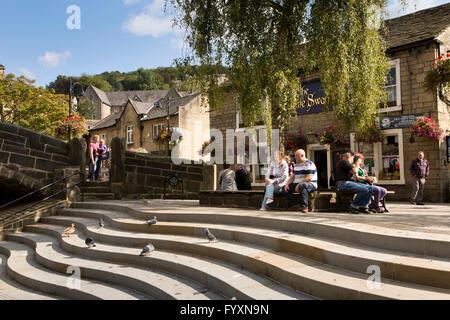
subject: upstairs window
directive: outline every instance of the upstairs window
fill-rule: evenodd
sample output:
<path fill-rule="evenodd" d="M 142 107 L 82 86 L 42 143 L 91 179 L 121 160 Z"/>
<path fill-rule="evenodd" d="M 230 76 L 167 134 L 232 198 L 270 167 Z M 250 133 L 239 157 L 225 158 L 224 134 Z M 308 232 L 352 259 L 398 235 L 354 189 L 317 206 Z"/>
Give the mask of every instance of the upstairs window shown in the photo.
<path fill-rule="evenodd" d="M 132 144 L 133 142 L 133 126 L 127 126 L 127 144 Z"/>
<path fill-rule="evenodd" d="M 401 99 L 400 76 L 400 59 L 396 59 L 389 62 L 391 68 L 387 77 L 385 87 L 388 95 L 387 100 L 387 104 L 381 106 L 380 111 L 381 112 L 397 111 L 402 110 Z"/>

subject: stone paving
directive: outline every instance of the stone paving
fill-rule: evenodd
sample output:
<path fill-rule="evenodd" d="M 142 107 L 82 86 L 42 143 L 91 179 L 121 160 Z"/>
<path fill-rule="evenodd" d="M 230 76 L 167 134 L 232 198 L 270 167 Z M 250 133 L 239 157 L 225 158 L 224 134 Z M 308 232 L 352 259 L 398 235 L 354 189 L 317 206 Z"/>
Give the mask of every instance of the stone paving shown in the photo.
<path fill-rule="evenodd" d="M 194 200 L 150 200 L 151 204 L 144 204 L 142 200 L 122 201 L 105 201 L 105 203 L 111 203 L 123 205 L 131 207 L 137 210 L 157 212 L 201 213 L 223 213 L 241 215 L 272 216 L 279 218 L 284 217 L 288 219 L 299 219 L 310 222 L 330 224 L 363 229 L 365 232 L 368 228 L 373 229 L 385 228 L 397 230 L 402 230 L 420 233 L 425 233 L 431 236 L 434 234 L 442 236 L 448 236 L 447 240 L 450 241 L 450 203 L 431 203 L 424 206 L 417 206 L 413 205 L 408 202 L 390 202 L 386 205 L 390 213 L 376 214 L 361 214 L 357 215 L 348 213 L 334 213 L 314 212 L 305 214 L 274 210 L 261 212 L 260 210 L 232 208 L 210 207 L 199 206 L 198 201 Z"/>

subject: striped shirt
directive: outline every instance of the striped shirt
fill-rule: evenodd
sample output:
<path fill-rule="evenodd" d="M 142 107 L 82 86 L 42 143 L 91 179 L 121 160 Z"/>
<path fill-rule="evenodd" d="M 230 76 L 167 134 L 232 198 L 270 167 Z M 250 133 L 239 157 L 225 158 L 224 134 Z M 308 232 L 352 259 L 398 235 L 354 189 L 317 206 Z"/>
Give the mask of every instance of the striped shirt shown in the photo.
<path fill-rule="evenodd" d="M 423 159 L 422 161 L 417 158 L 412 161 L 410 168 L 410 171 L 411 175 L 415 177 L 420 179 L 423 178 L 427 178 L 429 174 L 429 168 L 427 160 Z"/>
<path fill-rule="evenodd" d="M 318 179 L 317 174 L 317 170 L 315 165 L 312 161 L 308 160 L 304 161 L 306 162 L 301 163 L 297 163 L 294 168 L 294 172 L 295 178 L 294 183 L 299 183 L 305 178 L 308 176 L 312 175 L 312 180 L 310 181 L 314 186 L 317 190 L 317 183 Z"/>

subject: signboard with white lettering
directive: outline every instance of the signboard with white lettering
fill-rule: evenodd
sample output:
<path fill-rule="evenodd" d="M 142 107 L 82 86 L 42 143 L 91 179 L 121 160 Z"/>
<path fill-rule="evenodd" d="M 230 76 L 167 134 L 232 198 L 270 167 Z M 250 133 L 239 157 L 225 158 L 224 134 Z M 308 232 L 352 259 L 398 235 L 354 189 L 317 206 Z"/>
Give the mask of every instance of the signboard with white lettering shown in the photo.
<path fill-rule="evenodd" d="M 412 126 L 419 118 L 423 117 L 423 114 L 417 114 L 413 115 L 391 116 L 382 117 L 380 125 L 381 129 L 387 129 L 404 128 L 408 128 Z"/>
<path fill-rule="evenodd" d="M 327 100 L 322 85 L 320 81 L 317 81 L 309 83 L 303 85 L 303 98 L 300 103 L 300 105 L 297 109 L 297 115 L 304 115 L 308 114 L 319 113 L 325 111 Z"/>

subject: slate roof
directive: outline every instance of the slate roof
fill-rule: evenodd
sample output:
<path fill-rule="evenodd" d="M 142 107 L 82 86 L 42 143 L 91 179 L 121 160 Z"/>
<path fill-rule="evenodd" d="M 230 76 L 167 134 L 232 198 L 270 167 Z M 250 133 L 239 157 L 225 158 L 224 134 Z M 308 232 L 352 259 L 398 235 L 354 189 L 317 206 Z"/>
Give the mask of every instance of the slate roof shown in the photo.
<path fill-rule="evenodd" d="M 154 103 L 150 103 L 142 102 L 137 101 L 129 100 L 134 106 L 137 114 L 139 115 L 143 115 L 147 114 L 150 109 L 154 106 Z"/>
<path fill-rule="evenodd" d="M 151 108 L 147 114 L 142 120 L 148 120 L 155 119 L 163 117 L 167 117 L 167 106 L 168 102 L 165 98 L 164 100 L 161 99 L 158 104 Z M 172 115 L 177 115 L 179 107 L 183 106 L 187 104 L 197 97 L 200 94 L 191 94 L 191 95 L 178 98 L 174 99 L 171 99 L 170 103 L 170 107 L 169 114 Z"/>
<path fill-rule="evenodd" d="M 105 96 L 106 95 L 111 106 L 124 106 L 128 101 L 130 99 L 135 101 L 137 97 L 137 101 L 139 101 L 152 104 L 159 100 L 167 95 L 168 90 L 148 90 L 146 91 L 125 91 L 105 92 Z"/>
<path fill-rule="evenodd" d="M 435 39 L 450 26 L 450 3 L 423 10 L 396 18 L 385 21 L 388 31 L 386 39 L 388 43 L 389 48 L 393 48 L 429 39 Z"/>
<path fill-rule="evenodd" d="M 96 87 L 91 85 L 93 89 L 99 97 L 103 103 L 107 104 L 107 105 L 111 106 L 111 104 L 105 92 L 100 89 L 96 88 Z"/>
<path fill-rule="evenodd" d="M 89 130 L 90 131 L 106 128 L 114 126 L 116 124 L 116 120 L 120 118 L 123 112 L 123 109 L 121 112 L 117 113 L 110 114 L 110 115 L 101 120 L 100 121 L 99 123 Z"/>

